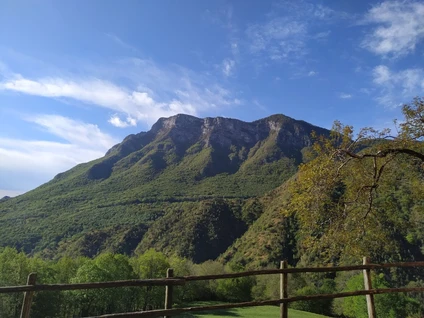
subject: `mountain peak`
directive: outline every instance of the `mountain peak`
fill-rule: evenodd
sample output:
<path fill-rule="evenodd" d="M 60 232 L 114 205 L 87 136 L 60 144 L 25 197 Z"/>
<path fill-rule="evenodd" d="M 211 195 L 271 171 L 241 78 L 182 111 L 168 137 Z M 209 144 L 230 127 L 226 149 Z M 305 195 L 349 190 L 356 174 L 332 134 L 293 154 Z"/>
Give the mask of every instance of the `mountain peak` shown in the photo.
<path fill-rule="evenodd" d="M 184 127 L 185 125 L 189 125 L 195 123 L 199 123 L 203 120 L 199 118 L 191 115 L 185 114 L 179 114 L 169 117 L 163 117 L 159 118 L 157 122 L 152 126 L 152 129 L 155 130 L 155 126 L 162 128 L 166 128 L 168 129 L 176 127 Z"/>
<path fill-rule="evenodd" d="M 0 202 L 4 202 L 11 199 L 11 197 L 9 196 L 4 196 L 4 197 L 0 199 Z"/>

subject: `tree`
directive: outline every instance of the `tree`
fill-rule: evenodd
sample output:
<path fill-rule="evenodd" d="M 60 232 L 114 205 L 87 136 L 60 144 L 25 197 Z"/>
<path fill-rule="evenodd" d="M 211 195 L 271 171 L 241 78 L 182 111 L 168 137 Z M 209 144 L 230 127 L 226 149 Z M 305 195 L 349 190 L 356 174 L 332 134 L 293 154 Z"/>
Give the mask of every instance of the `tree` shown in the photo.
<path fill-rule="evenodd" d="M 379 317 L 395 318 L 406 317 L 411 317 L 410 315 L 417 313 L 419 310 L 419 303 L 413 299 L 408 297 L 404 294 L 400 293 L 395 293 L 391 294 L 374 295 L 376 312 Z M 340 311 L 336 314 L 342 314 L 343 316 L 355 318 L 367 318 L 368 316 L 367 306 L 365 297 L 348 297 L 337 300 L 336 311 Z M 362 290 L 364 287 L 363 278 L 363 274 L 358 274 L 351 277 L 346 283 L 344 291 L 351 291 Z M 372 275 L 373 287 L 376 288 L 390 288 L 388 282 L 384 279 L 384 275 L 380 274 L 381 275 Z"/>
<path fill-rule="evenodd" d="M 218 299 L 225 301 L 233 302 L 237 302 L 250 301 L 252 297 L 252 287 L 254 286 L 255 280 L 253 277 L 241 277 L 237 278 L 227 279 L 222 279 L 218 280 L 216 288 L 216 292 Z M 229 263 L 226 267 L 226 272 L 240 272 L 245 270 L 241 265 L 234 263 Z"/>
<path fill-rule="evenodd" d="M 79 306 L 79 312 L 76 313 L 81 316 L 96 315 L 107 313 L 133 311 L 136 298 L 136 289 L 126 288 L 120 288 L 115 290 L 111 289 L 83 290 L 73 292 L 74 300 Z M 134 279 L 135 275 L 131 266 L 130 266 L 128 257 L 123 255 L 117 254 L 105 253 L 98 256 L 93 260 L 89 260 L 79 267 L 75 277 L 71 279 L 71 283 L 95 282 L 121 280 Z"/>
<path fill-rule="evenodd" d="M 0 286 L 17 286 L 26 284 L 27 277 L 30 272 L 27 256 L 22 252 L 19 253 L 16 249 L 7 247 L 0 250 Z M 9 294 L 0 294 L 0 317 L 10 318 L 19 316 L 22 304 L 22 295 L 18 293 L 13 293 Z"/>
<path fill-rule="evenodd" d="M 150 249 L 143 254 L 142 254 L 136 258 L 131 260 L 135 272 L 139 278 L 144 279 L 162 278 L 166 276 L 166 272 L 170 265 L 165 255 L 152 249 Z M 150 309 L 159 308 L 163 307 L 164 301 L 165 289 L 162 287 L 154 286 L 141 287 L 140 305 L 143 311 Z"/>
<path fill-rule="evenodd" d="M 186 302 L 192 301 L 197 299 L 201 293 L 201 285 L 197 282 L 190 282 L 190 283 L 174 288 L 173 293 L 173 299 L 174 303 L 180 304 Z M 169 258 L 170 267 L 174 270 L 174 276 L 178 277 L 187 276 L 193 275 L 194 271 L 194 265 L 192 261 L 185 258 L 181 258 L 175 255 Z"/>
<path fill-rule="evenodd" d="M 291 303 L 290 307 L 294 309 L 325 315 L 332 315 L 332 305 L 333 299 L 325 299 L 323 300 L 301 301 Z M 323 294 L 329 294 L 334 293 L 335 289 L 335 284 L 333 279 L 326 278 L 321 280 L 319 284 L 316 282 L 305 286 L 296 290 L 296 296 L 303 296 Z"/>
<path fill-rule="evenodd" d="M 303 250 L 308 250 L 307 256 L 322 261 L 335 262 L 348 255 L 356 258 L 366 254 L 377 259 L 383 254 L 394 256 L 398 250 L 396 244 L 405 237 L 411 224 L 411 211 L 421 206 L 424 195 L 424 148 L 422 142 L 424 138 L 424 99 L 416 98 L 412 103 L 403 106 L 404 121 L 398 125 L 398 134 L 393 137 L 388 129 L 378 131 L 372 128 L 364 128 L 355 137 L 353 127 L 343 125 L 339 122 L 335 122 L 330 137 L 316 136 L 316 141 L 308 155 L 311 160 L 307 163 L 300 166 L 297 176 L 290 185 L 291 200 L 286 204 L 285 214 L 295 214 L 300 224 L 300 234 Z"/>

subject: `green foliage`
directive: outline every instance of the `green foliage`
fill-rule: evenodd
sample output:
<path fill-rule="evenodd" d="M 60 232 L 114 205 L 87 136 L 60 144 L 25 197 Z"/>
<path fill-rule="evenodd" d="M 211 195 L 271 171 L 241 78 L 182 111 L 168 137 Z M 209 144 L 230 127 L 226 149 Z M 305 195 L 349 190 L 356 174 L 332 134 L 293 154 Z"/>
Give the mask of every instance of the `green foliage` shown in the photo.
<path fill-rule="evenodd" d="M 155 127 L 150 132 L 130 136 L 109 151 L 105 157 L 76 167 L 55 177 L 52 181 L 24 195 L 0 202 L 0 246 L 14 246 L 18 249 L 0 248 L 0 285 L 21 285 L 31 271 L 38 271 L 40 283 L 63 283 L 164 277 L 167 268 L 173 267 L 176 275 L 195 275 L 218 274 L 250 268 L 266 267 L 275 268 L 281 259 L 287 259 L 291 265 L 354 263 L 366 254 L 376 262 L 422 259 L 424 250 L 424 172 L 420 156 L 424 150 L 422 143 L 422 123 L 417 116 L 423 112 L 423 100 L 417 99 L 413 104 L 404 106 L 405 121 L 400 125 L 401 133 L 393 140 L 382 140 L 388 132 L 378 132 L 370 128 L 362 130 L 355 139 L 352 128 L 336 122 L 330 138 L 319 137 L 311 148 L 309 135 L 313 127 L 278 115 L 266 121 L 266 133 L 235 143 L 232 134 L 191 138 L 172 129 L 168 131 Z M 158 308 L 163 306 L 164 287 L 146 287 L 62 292 L 58 293 L 36 293 L 32 312 L 34 317 L 66 317 Z M 271 276 L 261 276 L 255 279 L 245 278 L 190 283 L 175 289 L 174 301 L 178 304 L 195 300 L 243 301 L 253 299 L 278 299 L 278 280 Z M 307 276 L 293 275 L 290 280 L 289 295 L 309 295 L 336 291 L 336 282 L 345 290 L 359 289 L 359 278 L 312 275 Z M 383 295 L 377 297 L 380 311 L 387 317 L 413 317 L 422 313 L 422 296 Z M 392 273 L 393 278 L 374 277 L 376 287 L 422 284 L 423 273 L 406 273 L 400 270 Z M 22 299 L 18 294 L 0 294 L 0 316 L 8 318 L 19 315 Z M 335 302 L 335 311 L 346 316 L 362 317 L 364 296 Z M 296 308 L 331 315 L 332 301 L 295 303 Z M 290 134 L 279 133 L 280 128 L 288 129 Z M 298 173 L 285 183 L 295 172 L 303 159 Z M 265 124 L 259 121 L 251 124 L 258 126 Z M 326 131 L 318 129 L 318 133 L 328 135 Z M 30 253 L 31 258 L 18 250 Z"/>
<path fill-rule="evenodd" d="M 241 278 L 227 279 L 223 279 L 219 280 L 216 289 L 217 298 L 221 300 L 232 302 L 239 302 L 250 301 L 252 298 L 252 288 L 255 283 L 254 277 L 239 277 Z M 229 272 L 236 272 L 243 271 L 244 268 L 239 265 L 235 264 L 229 264 L 227 270 Z"/>
<path fill-rule="evenodd" d="M 409 314 L 413 314 L 417 309 L 417 302 L 401 293 L 394 294 L 383 294 L 374 296 L 375 302 L 376 313 L 378 316 L 390 318 L 399 318 L 408 317 Z M 339 312 L 347 317 L 358 318 L 368 318 L 366 301 L 365 297 L 349 297 L 347 298 L 339 299 Z M 364 279 L 362 274 L 359 274 L 352 277 L 347 281 L 345 291 L 364 290 Z M 372 283 L 374 288 L 389 288 L 388 282 L 384 279 L 383 275 L 372 275 Z"/>
<path fill-rule="evenodd" d="M 254 198 L 247 201 L 246 202 L 243 206 L 242 211 L 242 217 L 245 223 L 249 225 L 253 224 L 259 217 L 262 213 L 264 208 L 259 199 L 258 198 Z"/>
<path fill-rule="evenodd" d="M 256 277 L 256 281 L 255 284 L 252 288 L 252 298 L 256 300 L 272 300 L 280 298 L 280 282 L 279 275 L 261 275 Z"/>
<path fill-rule="evenodd" d="M 73 256 L 81 255 L 93 257 L 104 251 L 130 254 L 134 251 L 147 229 L 163 216 L 178 211 L 188 212 L 197 209 L 202 209 L 202 202 L 216 199 L 237 200 L 242 201 L 262 195 L 278 186 L 296 172 L 297 165 L 301 162 L 303 148 L 311 143 L 309 135 L 315 129 L 326 135 L 326 130 L 280 115 L 252 123 L 237 124 L 233 130 L 217 124 L 216 131 L 204 133 L 201 127 L 190 123 L 168 129 L 160 120 L 149 132 L 129 136 L 120 144 L 114 147 L 102 158 L 79 165 L 68 171 L 57 175 L 53 180 L 21 196 L 0 202 L 0 246 L 13 246 L 28 253 L 40 253 L 46 257 Z M 250 224 L 258 217 L 261 209 L 253 207 L 244 216 L 245 221 Z M 149 240 L 143 243 L 143 250 L 156 246 Z M 213 253 L 224 252 L 220 248 Z M 205 258 L 213 258 L 217 255 L 209 255 Z"/>
<path fill-rule="evenodd" d="M 241 238 L 237 239 L 233 244 L 219 259 L 225 262 L 231 262 L 240 264 L 249 268 L 262 268 L 271 265 L 274 269 L 282 259 L 288 260 L 291 265 L 295 265 L 297 261 L 297 241 L 296 234 L 298 230 L 296 219 L 293 217 L 286 217 L 282 214 L 282 210 L 288 200 L 287 191 L 287 184 L 284 184 L 256 201 L 257 203 L 248 202 L 242 207 L 242 211 L 251 209 L 252 205 L 256 207 L 261 206 L 263 209 L 260 216 L 248 229 Z"/>
<path fill-rule="evenodd" d="M 130 258 L 122 254 L 103 253 L 93 259 L 85 258 L 73 258 L 65 257 L 55 261 L 44 260 L 37 257 L 29 257 L 11 248 L 0 249 L 0 286 L 11 286 L 24 285 L 30 272 L 37 272 L 37 283 L 53 284 L 58 283 L 81 283 L 135 279 L 164 278 L 171 263 L 175 268 L 175 275 L 192 275 L 194 270 L 191 262 L 174 256 L 168 260 L 163 254 L 150 249 L 144 254 Z M 156 308 L 162 308 L 164 301 L 164 287 L 123 287 L 119 288 L 93 289 L 58 292 L 37 292 L 34 297 L 31 317 L 58 317 L 89 316 L 111 313 L 126 312 Z M 0 317 L 10 318 L 19 316 L 22 304 L 22 293 L 12 293 L 10 294 L 0 294 Z M 186 286 L 176 289 L 174 302 L 191 301 L 198 298 L 198 286 L 193 283 Z"/>
<path fill-rule="evenodd" d="M 298 221 L 300 230 L 298 234 L 302 256 L 316 262 L 349 262 L 366 254 L 376 260 L 418 258 L 422 256 L 416 245 L 421 244 L 420 234 L 422 230 L 412 226 L 422 221 L 415 211 L 422 211 L 424 182 L 424 149 L 422 143 L 417 142 L 422 124 L 419 124 L 422 113 L 422 100 L 412 105 L 405 105 L 403 110 L 407 120 L 401 127 L 400 134 L 393 139 L 388 139 L 389 130 L 377 131 L 371 128 L 362 129 L 355 137 L 352 127 L 335 122 L 330 138 L 318 138 L 312 149 L 312 160 L 300 166 L 298 173 L 289 186 L 290 202 L 285 208 L 285 216 L 294 215 Z"/>
<path fill-rule="evenodd" d="M 131 308 L 134 304 L 137 297 L 137 292 L 129 288 L 122 288 L 118 293 L 112 289 L 89 290 L 74 292 L 73 297 L 75 301 L 79 304 L 80 310 L 79 315 L 83 316 L 94 315 L 98 315 L 105 312 L 121 312 L 127 308 Z M 99 256 L 92 260 L 86 261 L 83 265 L 79 267 L 75 277 L 71 279 L 71 283 L 94 282 L 132 279 L 136 278 L 132 267 L 130 266 L 128 257 L 121 255 L 116 255 L 109 253 L 99 255 Z"/>
<path fill-rule="evenodd" d="M 197 263 L 203 262 L 208 259 L 215 259 L 229 247 L 235 239 L 242 235 L 246 229 L 245 223 L 239 219 L 237 206 L 237 202 L 233 203 L 219 199 L 203 201 L 198 204 L 184 210 L 170 211 L 162 218 L 150 227 L 136 251 L 137 253 L 145 251 L 151 247 L 160 250 L 169 255 L 176 254 L 182 257 L 188 258 Z"/>
<path fill-rule="evenodd" d="M 30 271 L 28 260 L 24 253 L 19 253 L 14 249 L 6 247 L 2 251 L 0 248 L 0 286 L 14 286 L 26 284 L 26 279 Z M 22 295 L 17 293 L 11 294 L 0 294 L 0 316 L 6 318 L 19 316 L 20 310 L 22 303 Z"/>
<path fill-rule="evenodd" d="M 324 315 L 332 315 L 332 299 L 326 299 L 328 300 L 306 301 L 302 301 L 296 302 L 291 304 L 291 308 L 304 311 L 317 313 Z M 334 293 L 335 289 L 335 285 L 334 280 L 330 279 L 325 279 L 313 284 L 311 284 L 298 289 L 296 292 L 296 296 L 302 296 L 322 294 L 329 294 Z"/>
<path fill-rule="evenodd" d="M 132 260 L 132 265 L 136 274 L 140 277 L 148 279 L 164 277 L 166 272 L 170 265 L 166 258 L 163 254 L 151 249 L 142 254 Z M 150 308 L 160 308 L 164 302 L 164 287 L 155 286 L 140 287 L 141 299 L 141 309 L 144 311 Z"/>

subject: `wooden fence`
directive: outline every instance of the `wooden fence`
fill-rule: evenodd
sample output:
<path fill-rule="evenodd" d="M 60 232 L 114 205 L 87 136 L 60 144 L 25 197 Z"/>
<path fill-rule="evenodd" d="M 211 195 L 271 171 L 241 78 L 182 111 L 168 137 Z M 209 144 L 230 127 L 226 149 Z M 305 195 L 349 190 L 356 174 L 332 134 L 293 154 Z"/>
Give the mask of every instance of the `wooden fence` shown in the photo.
<path fill-rule="evenodd" d="M 153 310 L 140 312 L 122 313 L 101 315 L 96 317 L 120 318 L 129 317 L 170 317 L 184 313 L 257 306 L 280 305 L 280 318 L 288 318 L 288 304 L 293 302 L 329 299 L 358 296 L 366 296 L 368 313 L 369 318 L 376 318 L 376 315 L 373 296 L 377 294 L 408 292 L 424 292 L 424 287 L 406 288 L 393 288 L 373 289 L 370 272 L 376 269 L 408 267 L 424 267 L 424 262 L 408 262 L 384 264 L 373 264 L 365 257 L 362 265 L 331 267 L 288 268 L 286 261 L 282 261 L 279 269 L 273 269 L 249 271 L 216 275 L 173 277 L 173 269 L 168 269 L 166 278 L 160 279 L 131 280 L 72 284 L 36 284 L 36 273 L 31 273 L 28 277 L 27 285 L 22 286 L 0 287 L 0 293 L 24 292 L 24 300 L 21 313 L 21 318 L 29 318 L 33 294 L 42 291 L 56 291 L 90 289 L 125 287 L 136 286 L 166 286 L 164 309 Z M 192 281 L 199 281 L 234 278 L 271 274 L 280 274 L 280 298 L 275 300 L 257 301 L 206 306 L 178 308 L 172 308 L 172 298 L 174 286 L 183 285 Z M 318 273 L 348 271 L 358 271 L 363 270 L 365 289 L 357 291 L 292 297 L 288 297 L 288 274 L 297 273 Z"/>

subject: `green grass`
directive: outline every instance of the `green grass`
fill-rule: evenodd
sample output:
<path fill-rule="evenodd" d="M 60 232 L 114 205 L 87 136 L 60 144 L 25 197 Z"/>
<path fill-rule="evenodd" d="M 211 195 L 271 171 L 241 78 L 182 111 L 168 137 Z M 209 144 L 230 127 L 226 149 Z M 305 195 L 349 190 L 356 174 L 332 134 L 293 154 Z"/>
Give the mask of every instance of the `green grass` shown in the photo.
<path fill-rule="evenodd" d="M 280 314 L 279 307 L 275 306 L 263 306 L 259 307 L 240 308 L 220 310 L 201 312 L 203 313 L 187 314 L 176 316 L 179 318 L 205 318 L 228 317 L 251 318 L 266 318 L 279 317 Z M 289 309 L 289 318 L 325 318 L 326 316 L 316 314 L 292 309 Z M 191 306 L 212 305 L 215 303 L 213 302 L 197 302 L 194 304 L 190 304 Z"/>

